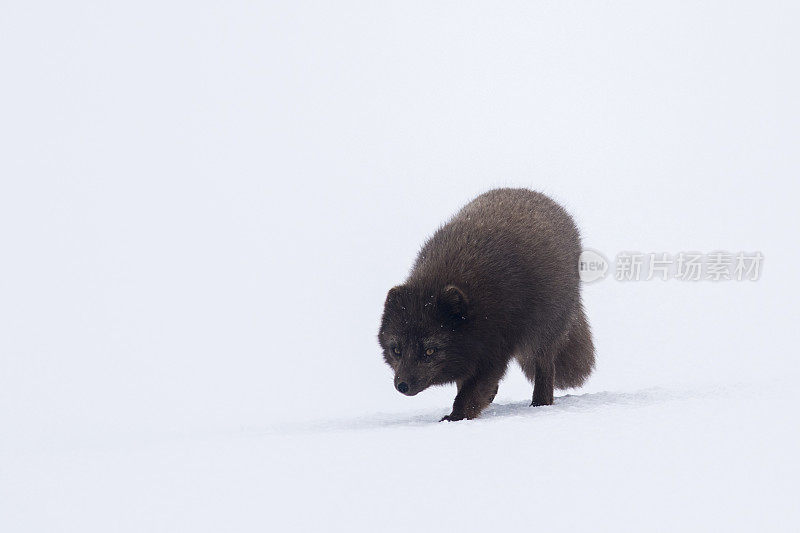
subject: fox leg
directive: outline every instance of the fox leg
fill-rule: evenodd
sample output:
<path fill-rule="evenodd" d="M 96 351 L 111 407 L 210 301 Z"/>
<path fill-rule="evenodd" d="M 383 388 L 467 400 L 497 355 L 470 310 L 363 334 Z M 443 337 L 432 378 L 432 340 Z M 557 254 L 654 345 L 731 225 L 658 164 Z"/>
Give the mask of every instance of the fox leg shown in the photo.
<path fill-rule="evenodd" d="M 442 418 L 442 421 L 455 421 L 465 419 L 471 419 L 475 418 L 490 404 L 497 392 L 499 387 L 499 381 L 502 376 L 493 376 L 482 374 L 463 380 L 459 384 L 458 393 L 454 401 L 452 412 L 448 415 Z"/>

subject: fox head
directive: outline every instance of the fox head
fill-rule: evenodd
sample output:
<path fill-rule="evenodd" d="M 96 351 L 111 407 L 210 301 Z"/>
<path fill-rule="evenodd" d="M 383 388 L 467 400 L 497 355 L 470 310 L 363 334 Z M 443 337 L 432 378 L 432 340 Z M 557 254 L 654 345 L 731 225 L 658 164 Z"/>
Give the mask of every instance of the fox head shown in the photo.
<path fill-rule="evenodd" d="M 389 291 L 385 303 L 378 339 L 386 362 L 394 371 L 394 387 L 403 394 L 413 396 L 433 385 L 450 383 L 463 374 L 467 358 L 467 344 L 466 334 L 470 320 L 468 297 L 463 290 L 453 284 L 447 284 L 436 290 L 418 288 L 406 285 L 396 286 Z"/>

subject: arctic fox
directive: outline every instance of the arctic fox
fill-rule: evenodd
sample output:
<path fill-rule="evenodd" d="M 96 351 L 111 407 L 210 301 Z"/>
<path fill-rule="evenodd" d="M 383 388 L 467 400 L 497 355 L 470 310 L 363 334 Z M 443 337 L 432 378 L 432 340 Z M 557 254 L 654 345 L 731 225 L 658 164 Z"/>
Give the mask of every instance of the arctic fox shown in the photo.
<path fill-rule="evenodd" d="M 590 329 L 581 301 L 579 271 L 580 235 L 569 213 L 547 196 L 527 189 L 494 189 L 475 198 L 432 235 L 422 248 L 406 281 L 388 291 L 378 338 L 386 362 L 395 370 L 394 385 L 398 391 L 410 397 L 433 385 L 457 383 L 458 391 L 450 414 L 441 419 L 452 421 L 475 418 L 493 401 L 509 361 L 515 357 L 533 386 L 532 406 L 552 405 L 554 388 L 580 387 L 594 368 L 594 349 Z"/>

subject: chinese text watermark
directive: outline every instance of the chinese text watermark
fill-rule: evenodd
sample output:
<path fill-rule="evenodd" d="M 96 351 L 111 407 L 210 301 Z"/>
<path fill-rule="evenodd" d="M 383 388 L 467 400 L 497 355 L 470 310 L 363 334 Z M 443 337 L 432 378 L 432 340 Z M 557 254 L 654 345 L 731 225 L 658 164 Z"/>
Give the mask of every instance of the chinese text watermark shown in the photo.
<path fill-rule="evenodd" d="M 617 254 L 613 263 L 609 262 L 603 254 L 594 250 L 585 249 L 580 256 L 579 269 L 581 280 L 588 283 L 606 278 L 611 273 L 616 281 L 633 281 L 666 280 L 673 279 L 681 281 L 755 281 L 759 279 L 763 268 L 764 255 L 760 252 L 737 252 L 717 251 L 706 253 L 685 251 L 674 254 L 663 252 L 654 252 L 646 253 L 625 251 Z"/>

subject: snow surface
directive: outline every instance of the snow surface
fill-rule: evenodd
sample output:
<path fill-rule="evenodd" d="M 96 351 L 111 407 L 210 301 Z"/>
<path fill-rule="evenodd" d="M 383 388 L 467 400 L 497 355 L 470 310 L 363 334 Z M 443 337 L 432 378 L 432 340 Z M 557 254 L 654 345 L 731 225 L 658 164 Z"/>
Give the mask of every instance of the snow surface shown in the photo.
<path fill-rule="evenodd" d="M 798 376 L 798 140 L 797 5 L 790 2 L 619 3 L 569 2 L 225 2 L 60 3 L 6 1 L 0 21 L 0 410 L 0 531 L 515 531 L 798 531 L 797 499 L 800 435 Z M 512 364 L 492 407 L 479 420 L 438 424 L 453 402 L 454 387 L 441 387 L 407 399 L 395 391 L 374 339 L 386 290 L 403 279 L 422 241 L 464 202 L 490 187 L 525 186 L 548 192 L 574 213 L 588 247 L 602 252 L 761 251 L 766 259 L 758 282 L 599 282 L 585 286 L 585 301 L 598 351 L 598 369 L 583 389 L 560 392 L 553 407 L 529 408 L 531 386 Z"/>

